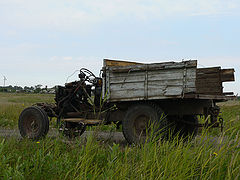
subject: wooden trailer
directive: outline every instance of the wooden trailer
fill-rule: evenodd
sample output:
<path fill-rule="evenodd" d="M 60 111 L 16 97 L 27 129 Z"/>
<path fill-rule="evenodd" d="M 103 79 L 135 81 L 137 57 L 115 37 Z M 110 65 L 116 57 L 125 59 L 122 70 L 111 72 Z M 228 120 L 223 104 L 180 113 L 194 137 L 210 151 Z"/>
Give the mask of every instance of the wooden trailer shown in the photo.
<path fill-rule="evenodd" d="M 82 134 L 87 126 L 115 123 L 122 126 L 123 133 L 126 139 L 130 143 L 137 143 L 145 141 L 149 130 L 156 129 L 152 132 L 163 135 L 160 137 L 169 137 L 170 129 L 173 135 L 178 135 L 184 137 L 197 134 L 198 126 L 215 127 L 222 126 L 223 120 L 219 115 L 220 109 L 216 103 L 223 101 L 230 100 L 235 98 L 231 92 L 223 93 L 223 82 L 234 81 L 234 69 L 221 69 L 220 67 L 202 68 L 197 68 L 197 60 L 177 62 L 169 62 L 146 64 L 134 62 L 110 60 L 105 59 L 102 71 L 102 77 L 97 77 L 90 71 L 84 68 L 80 69 L 79 77 L 79 81 L 68 83 L 63 86 L 59 86 L 56 90 L 55 104 L 38 103 L 31 107 L 26 108 L 21 114 L 19 118 L 19 128 L 21 136 L 35 139 L 39 139 L 47 134 L 49 127 L 49 118 L 56 117 L 59 130 L 69 137 Z M 199 124 L 198 118 L 199 115 L 205 117 L 205 124 Z"/>
<path fill-rule="evenodd" d="M 183 134 L 189 134 L 196 133 L 199 126 L 209 126 L 216 127 L 222 124 L 222 119 L 218 117 L 220 110 L 216 103 L 219 102 L 234 99 L 235 97 L 232 92 L 223 93 L 223 82 L 234 81 L 234 69 L 221 69 L 221 67 L 201 68 L 197 68 L 197 60 L 177 62 L 170 62 L 147 64 L 133 63 L 126 61 L 117 61 L 105 59 L 103 70 L 103 93 L 107 91 L 107 99 L 108 103 L 117 104 L 118 110 L 110 114 L 110 121 L 115 121 L 122 122 L 123 126 L 123 132 L 127 140 L 131 143 L 138 142 L 138 137 L 145 130 L 147 119 L 153 118 L 156 122 L 161 115 L 156 114 L 164 114 L 166 123 L 172 122 L 177 130 L 181 129 Z M 198 124 L 197 115 L 205 116 L 206 120 L 205 124 Z M 151 113 L 156 115 L 151 117 Z"/>
<path fill-rule="evenodd" d="M 151 64 L 144 64 L 110 60 L 104 59 L 104 67 L 105 75 L 103 78 L 104 82 L 103 87 L 103 92 L 107 92 L 109 102 L 127 101 L 144 100 L 150 100 L 178 98 L 191 98 L 206 99 L 226 100 L 234 98 L 227 95 L 233 95 L 233 92 L 223 93 L 223 82 L 234 81 L 234 69 L 221 69 L 221 67 L 201 68 L 197 68 L 197 61 L 195 60 L 176 62 L 155 63 Z"/>

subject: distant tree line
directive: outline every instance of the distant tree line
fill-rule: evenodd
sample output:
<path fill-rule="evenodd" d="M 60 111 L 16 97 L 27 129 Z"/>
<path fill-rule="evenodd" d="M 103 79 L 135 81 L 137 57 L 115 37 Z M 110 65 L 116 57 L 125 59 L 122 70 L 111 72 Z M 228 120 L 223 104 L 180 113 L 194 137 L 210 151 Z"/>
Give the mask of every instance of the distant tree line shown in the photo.
<path fill-rule="evenodd" d="M 22 86 L 13 86 L 11 85 L 3 87 L 4 86 L 0 86 L 0 92 L 18 93 L 55 93 L 55 87 L 51 88 L 48 88 L 46 85 L 43 89 L 42 86 L 43 85 L 38 84 L 40 85 L 33 86 L 27 87 L 29 86 L 20 87 Z"/>

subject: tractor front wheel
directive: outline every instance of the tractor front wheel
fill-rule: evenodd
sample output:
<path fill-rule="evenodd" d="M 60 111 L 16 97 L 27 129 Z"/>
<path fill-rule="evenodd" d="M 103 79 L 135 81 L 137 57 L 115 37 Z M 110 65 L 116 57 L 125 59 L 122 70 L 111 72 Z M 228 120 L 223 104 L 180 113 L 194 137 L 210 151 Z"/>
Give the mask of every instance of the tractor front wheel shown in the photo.
<path fill-rule="evenodd" d="M 21 114 L 20 115 L 18 123 L 19 130 L 22 137 L 26 137 L 30 139 L 37 140 L 43 137 L 48 133 L 49 127 L 49 120 L 47 115 L 45 111 L 39 107 L 37 106 L 32 106 L 23 110 Z"/>

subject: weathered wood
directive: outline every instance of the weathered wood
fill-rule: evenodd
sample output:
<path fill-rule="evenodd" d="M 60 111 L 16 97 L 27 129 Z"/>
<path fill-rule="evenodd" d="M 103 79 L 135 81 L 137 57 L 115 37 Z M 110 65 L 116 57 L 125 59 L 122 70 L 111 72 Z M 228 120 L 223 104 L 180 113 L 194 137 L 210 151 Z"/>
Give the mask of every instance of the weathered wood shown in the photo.
<path fill-rule="evenodd" d="M 180 63 L 173 62 L 149 64 L 137 65 L 132 66 L 108 67 L 106 69 L 107 77 L 109 77 L 109 84 L 107 84 L 107 89 L 109 89 L 109 97 L 108 95 L 110 101 L 115 101 L 117 100 L 124 101 L 136 99 L 143 99 L 147 100 L 149 98 L 161 99 L 168 98 L 171 96 L 182 96 L 186 93 L 196 92 L 195 82 L 196 78 L 196 68 L 197 64 L 196 61 L 187 61 L 185 62 L 178 62 Z"/>
<path fill-rule="evenodd" d="M 235 70 L 233 69 L 222 69 L 220 73 L 221 73 L 221 80 L 222 82 L 226 82 L 235 81 L 234 74 Z"/>
<path fill-rule="evenodd" d="M 108 59 L 104 59 L 104 67 L 111 66 L 124 66 L 135 65 L 140 64 L 142 63 L 132 62 L 126 61 L 112 60 Z"/>
<path fill-rule="evenodd" d="M 123 83 L 113 83 L 115 84 L 111 83 L 110 85 L 110 89 L 111 93 L 113 91 L 124 90 L 126 91 L 130 89 L 138 89 L 142 88 L 143 90 L 144 86 L 144 81 L 140 81 L 142 82 L 137 82 L 125 83 L 127 82 Z"/>
<path fill-rule="evenodd" d="M 206 80 L 206 77 L 211 78 L 215 78 L 216 80 L 216 77 L 219 81 L 219 72 L 215 73 L 211 73 L 205 74 L 197 74 L 197 79 L 199 80 L 203 79 Z"/>
<path fill-rule="evenodd" d="M 197 69 L 196 84 L 196 92 L 197 94 L 214 95 L 222 95 L 223 91 L 221 79 L 220 72 L 221 68 L 219 67 L 214 67 L 212 68 L 205 68 Z"/>
<path fill-rule="evenodd" d="M 216 98 L 217 99 L 224 98 L 222 82 L 234 80 L 234 70 L 232 69 L 223 70 L 219 67 L 197 69 L 197 61 L 170 62 L 147 64 L 134 63 L 126 62 L 122 63 L 117 64 L 110 65 L 105 67 L 104 71 L 106 74 L 104 83 L 104 88 L 108 93 L 108 101 L 114 102 L 119 101 L 126 101 L 147 100 L 160 99 L 193 98 L 212 99 Z"/>
<path fill-rule="evenodd" d="M 207 99 L 222 100 L 232 100 L 236 98 L 236 96 L 230 96 L 216 95 L 212 95 L 196 94 L 187 94 L 183 97 L 191 99 Z"/>
<path fill-rule="evenodd" d="M 160 81 L 158 80 L 167 81 L 179 81 L 183 79 L 183 72 L 174 70 L 174 71 L 163 72 L 159 71 L 152 73 L 154 72 L 148 72 L 148 80 L 151 81 Z M 145 72 L 139 72 L 137 73 L 128 73 L 130 74 L 124 73 L 118 74 L 114 73 L 110 74 L 110 79 L 111 83 L 117 83 L 132 82 L 136 82 L 143 81 L 142 77 L 146 76 L 145 75 Z M 187 76 L 187 81 L 193 79 L 195 80 L 196 75 L 194 73 L 192 69 L 190 73 L 190 71 L 188 71 Z"/>
<path fill-rule="evenodd" d="M 222 94 L 227 96 L 230 95 L 234 95 L 234 93 L 232 92 L 225 92 Z"/>
<path fill-rule="evenodd" d="M 212 67 L 210 68 L 201 68 L 197 69 L 197 73 L 199 74 L 203 73 L 204 74 L 214 73 L 218 73 L 221 68 L 222 67 Z"/>
<path fill-rule="evenodd" d="M 156 70 L 171 69 L 178 69 L 186 67 L 184 68 L 196 67 L 197 65 L 197 61 L 193 60 L 194 61 L 186 61 L 178 63 L 176 62 L 159 63 L 149 64 L 132 65 L 130 66 L 123 66 L 115 67 L 117 66 L 108 67 L 107 69 L 113 72 L 119 73 L 123 72 L 146 71 Z"/>
<path fill-rule="evenodd" d="M 206 81 L 207 80 L 204 81 L 203 79 L 202 81 L 198 81 L 196 82 L 196 86 L 209 87 L 217 87 L 215 86 L 219 87 L 223 87 L 219 85 L 221 84 L 220 83 L 215 81 L 208 81 L 210 80 Z"/>

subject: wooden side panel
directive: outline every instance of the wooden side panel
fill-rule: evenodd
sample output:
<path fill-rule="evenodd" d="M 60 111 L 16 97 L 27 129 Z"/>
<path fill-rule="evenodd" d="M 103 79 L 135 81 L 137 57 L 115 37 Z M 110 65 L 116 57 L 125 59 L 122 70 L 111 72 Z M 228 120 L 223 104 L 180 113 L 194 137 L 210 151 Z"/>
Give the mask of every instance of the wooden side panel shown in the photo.
<path fill-rule="evenodd" d="M 196 92 L 195 79 L 196 81 L 196 62 L 182 62 L 180 63 L 165 63 L 163 67 L 163 63 L 157 64 L 153 64 L 145 65 L 147 64 L 124 67 L 122 66 L 118 68 L 116 67 L 112 67 L 106 68 L 107 76 L 109 79 L 109 84 L 107 84 L 109 90 L 108 101 L 125 101 L 136 100 L 159 99 L 165 99 L 173 97 L 184 97 L 184 94 L 188 93 L 192 93 Z"/>

